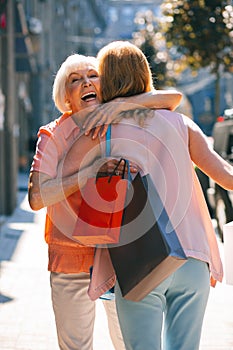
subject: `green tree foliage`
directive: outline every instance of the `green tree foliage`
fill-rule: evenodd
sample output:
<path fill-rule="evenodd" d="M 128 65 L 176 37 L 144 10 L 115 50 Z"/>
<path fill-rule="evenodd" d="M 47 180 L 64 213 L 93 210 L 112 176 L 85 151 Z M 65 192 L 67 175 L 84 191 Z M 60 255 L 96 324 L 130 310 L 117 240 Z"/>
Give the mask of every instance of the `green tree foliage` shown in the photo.
<path fill-rule="evenodd" d="M 175 45 L 180 53 L 185 55 L 188 65 L 195 69 L 202 67 L 211 66 L 213 72 L 217 72 L 220 65 L 224 65 L 224 70 L 232 70 L 233 66 L 233 12 L 232 1 L 206 0 L 179 0 L 171 1 L 165 0 L 162 6 L 163 14 L 167 17 L 166 24 L 166 39 L 168 47 Z"/>
<path fill-rule="evenodd" d="M 219 114 L 219 89 L 220 71 L 223 70 L 233 72 L 233 8 L 231 0 L 222 1 L 218 0 L 164 0 L 162 6 L 162 11 L 164 16 L 163 29 L 165 33 L 166 41 L 168 49 L 176 47 L 180 60 L 193 70 L 197 70 L 202 67 L 210 67 L 212 72 L 216 74 L 216 114 Z"/>

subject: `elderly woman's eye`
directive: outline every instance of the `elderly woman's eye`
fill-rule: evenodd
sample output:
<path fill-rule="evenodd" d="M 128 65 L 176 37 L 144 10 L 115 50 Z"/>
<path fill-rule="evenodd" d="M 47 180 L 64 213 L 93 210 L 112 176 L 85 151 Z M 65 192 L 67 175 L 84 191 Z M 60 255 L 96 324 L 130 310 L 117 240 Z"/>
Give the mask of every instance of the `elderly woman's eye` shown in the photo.
<path fill-rule="evenodd" d="M 71 83 L 73 83 L 82 79 L 79 77 L 75 77 L 71 79 Z"/>
<path fill-rule="evenodd" d="M 98 78 L 99 76 L 98 72 L 95 70 L 90 70 L 88 74 L 88 77 L 91 78 Z"/>

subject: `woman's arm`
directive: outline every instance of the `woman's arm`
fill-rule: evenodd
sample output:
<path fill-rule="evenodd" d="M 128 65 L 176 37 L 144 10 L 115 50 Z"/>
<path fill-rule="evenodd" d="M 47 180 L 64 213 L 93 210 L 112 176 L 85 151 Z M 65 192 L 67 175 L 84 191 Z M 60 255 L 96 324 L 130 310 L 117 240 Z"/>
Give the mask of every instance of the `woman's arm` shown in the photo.
<path fill-rule="evenodd" d="M 207 137 L 203 133 L 199 127 L 188 118 L 187 119 L 189 134 L 189 149 L 192 161 L 207 175 L 211 178 L 222 187 L 229 190 L 233 190 L 233 166 L 222 158 L 222 157 L 215 152 L 208 141 Z"/>
<path fill-rule="evenodd" d="M 81 136 L 74 143 L 71 148 L 64 157 L 58 164 L 54 164 L 57 174 L 54 178 L 41 171 L 37 170 L 41 168 L 39 167 L 30 173 L 28 194 L 30 207 L 34 210 L 38 210 L 56 203 L 64 199 L 84 186 L 88 177 L 94 175 L 94 162 L 100 152 L 99 144 L 99 140 L 97 139 L 93 141 L 90 137 Z M 45 147 L 45 152 L 49 152 L 49 147 Z M 43 153 L 42 158 L 46 157 L 48 153 Z M 50 161 L 53 161 L 50 156 Z"/>
<path fill-rule="evenodd" d="M 121 98 L 118 98 L 114 101 L 119 102 L 126 102 L 133 103 L 144 106 L 145 107 L 155 109 L 168 109 L 173 111 L 174 110 L 179 106 L 182 98 L 182 93 L 179 92 L 175 90 L 155 90 L 153 91 L 133 96 Z"/>
<path fill-rule="evenodd" d="M 31 172 L 29 178 L 29 183 L 28 196 L 30 207 L 34 210 L 39 210 L 43 208 L 54 204 L 63 200 L 79 189 L 84 186 L 88 178 L 93 171 L 91 166 L 81 170 L 79 172 L 67 177 L 53 179 L 47 175 L 40 172 L 34 171 Z"/>
<path fill-rule="evenodd" d="M 154 109 L 165 109 L 174 110 L 180 103 L 183 95 L 179 92 L 174 90 L 153 90 L 153 91 L 132 96 L 128 97 L 121 97 L 109 102 L 96 107 L 96 109 L 86 116 L 85 122 L 83 124 L 83 129 L 86 129 L 85 135 L 89 136 L 92 131 L 92 138 L 95 139 L 98 135 L 101 131 L 101 137 L 105 136 L 107 129 L 109 124 L 118 122 L 122 119 L 119 116 L 119 112 L 133 109 L 143 107 Z"/>

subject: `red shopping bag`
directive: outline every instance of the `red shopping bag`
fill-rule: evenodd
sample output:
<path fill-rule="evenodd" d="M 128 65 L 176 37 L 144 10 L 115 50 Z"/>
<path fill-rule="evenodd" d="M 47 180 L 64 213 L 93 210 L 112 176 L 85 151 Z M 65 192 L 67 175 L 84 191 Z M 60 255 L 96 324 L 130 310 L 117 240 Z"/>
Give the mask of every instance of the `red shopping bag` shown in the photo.
<path fill-rule="evenodd" d="M 128 180 L 123 178 L 124 174 L 122 176 L 112 175 L 88 179 L 88 180 L 82 193 L 82 199 L 76 224 L 73 234 L 73 237 L 81 243 L 85 245 L 92 245 L 112 243 L 118 243 L 119 239 L 122 219 L 123 211 L 125 202 Z"/>

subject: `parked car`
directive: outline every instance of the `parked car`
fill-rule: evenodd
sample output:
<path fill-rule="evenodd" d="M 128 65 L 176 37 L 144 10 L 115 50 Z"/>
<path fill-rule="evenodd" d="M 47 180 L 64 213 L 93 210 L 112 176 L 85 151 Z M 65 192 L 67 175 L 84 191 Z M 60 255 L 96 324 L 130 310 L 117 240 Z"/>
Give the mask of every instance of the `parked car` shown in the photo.
<path fill-rule="evenodd" d="M 210 186 L 207 190 L 207 194 L 209 205 L 210 205 L 217 223 L 218 232 L 222 241 L 223 241 L 223 225 L 228 222 L 233 221 L 233 191 L 228 191 L 224 189 L 220 186 L 215 183 L 210 179 L 209 182 Z M 233 163 L 233 108 L 224 111 L 224 115 L 218 118 L 214 126 L 213 131 L 213 146 L 216 152 L 222 156 L 226 161 Z"/>

